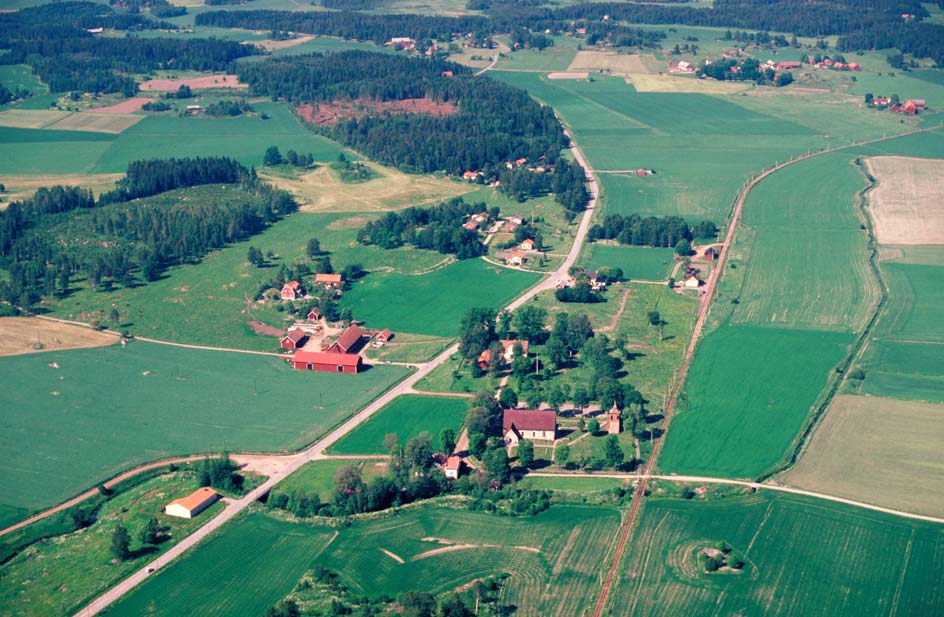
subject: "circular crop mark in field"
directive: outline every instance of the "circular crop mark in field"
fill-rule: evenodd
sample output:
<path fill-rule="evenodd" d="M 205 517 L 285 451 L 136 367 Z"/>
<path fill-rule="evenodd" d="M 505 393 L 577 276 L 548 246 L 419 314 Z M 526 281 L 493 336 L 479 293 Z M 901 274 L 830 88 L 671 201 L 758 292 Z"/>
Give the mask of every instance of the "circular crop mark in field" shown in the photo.
<path fill-rule="evenodd" d="M 735 551 L 744 562 L 743 568 L 737 569 L 723 567 L 712 572 L 706 571 L 701 555 L 706 553 L 709 557 L 722 552 L 716 548 L 720 543 L 715 540 L 697 539 L 679 543 L 669 548 L 666 552 L 666 565 L 673 572 L 675 576 L 682 580 L 696 582 L 700 585 L 718 586 L 723 584 L 731 577 L 735 577 L 740 581 L 742 576 L 752 580 L 757 579 L 758 573 L 757 568 L 739 551 Z"/>

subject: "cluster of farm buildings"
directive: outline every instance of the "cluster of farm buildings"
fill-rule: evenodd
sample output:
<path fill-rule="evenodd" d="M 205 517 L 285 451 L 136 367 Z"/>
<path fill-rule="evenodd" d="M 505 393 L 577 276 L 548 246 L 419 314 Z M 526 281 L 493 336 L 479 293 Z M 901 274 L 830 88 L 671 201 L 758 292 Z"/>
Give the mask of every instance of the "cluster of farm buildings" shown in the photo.
<path fill-rule="evenodd" d="M 878 109 L 887 109 L 893 112 L 905 115 L 915 115 L 919 112 L 927 109 L 925 99 L 908 99 L 903 102 L 899 102 L 893 98 L 882 96 L 876 96 L 871 99 L 868 106 Z"/>

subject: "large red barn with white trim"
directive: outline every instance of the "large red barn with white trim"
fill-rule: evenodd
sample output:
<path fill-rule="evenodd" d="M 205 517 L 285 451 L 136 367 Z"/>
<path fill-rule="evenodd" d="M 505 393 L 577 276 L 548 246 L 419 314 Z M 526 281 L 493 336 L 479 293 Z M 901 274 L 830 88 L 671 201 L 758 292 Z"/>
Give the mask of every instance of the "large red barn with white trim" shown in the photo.
<path fill-rule="evenodd" d="M 357 354 L 314 352 L 301 350 L 296 352 L 292 360 L 293 368 L 300 370 L 312 370 L 326 372 L 354 374 L 360 372 L 363 366 L 361 356 Z"/>

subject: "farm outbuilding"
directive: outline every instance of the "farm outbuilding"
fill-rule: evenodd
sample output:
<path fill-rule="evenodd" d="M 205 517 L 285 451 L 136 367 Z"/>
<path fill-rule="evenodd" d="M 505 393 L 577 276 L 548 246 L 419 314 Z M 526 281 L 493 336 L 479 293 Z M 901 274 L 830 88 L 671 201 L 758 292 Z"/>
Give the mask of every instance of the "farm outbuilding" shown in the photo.
<path fill-rule="evenodd" d="M 352 325 L 342 333 L 336 341 L 327 347 L 326 351 L 330 353 L 338 353 L 345 354 L 357 352 L 360 348 L 362 340 L 366 332 L 357 325 Z"/>
<path fill-rule="evenodd" d="M 338 373 L 355 374 L 361 371 L 363 366 L 361 357 L 357 354 L 297 351 L 292 360 L 292 364 L 295 369 Z"/>
<path fill-rule="evenodd" d="M 394 334 L 390 329 L 385 329 L 379 333 L 375 336 L 374 341 L 375 346 L 382 347 L 393 338 Z"/>
<path fill-rule="evenodd" d="M 281 340 L 281 349 L 293 350 L 303 346 L 308 337 L 308 334 L 302 330 L 297 328 L 288 332 Z"/>
<path fill-rule="evenodd" d="M 171 502 L 163 509 L 166 515 L 189 519 L 198 514 L 217 501 L 220 497 L 219 493 L 208 487 L 202 487 L 189 495 Z"/>
<path fill-rule="evenodd" d="M 315 279 L 316 285 L 321 285 L 328 287 L 340 288 L 343 283 L 343 278 L 341 274 L 333 274 L 317 273 Z"/>
<path fill-rule="evenodd" d="M 506 409 L 503 413 L 503 436 L 507 445 L 516 445 L 523 439 L 549 441 L 556 439 L 557 421 L 556 411 L 550 410 L 524 410 Z"/>
<path fill-rule="evenodd" d="M 447 460 L 444 466 L 444 473 L 446 478 L 457 479 L 461 473 L 464 466 L 464 463 L 462 458 L 458 456 L 450 456 Z"/>

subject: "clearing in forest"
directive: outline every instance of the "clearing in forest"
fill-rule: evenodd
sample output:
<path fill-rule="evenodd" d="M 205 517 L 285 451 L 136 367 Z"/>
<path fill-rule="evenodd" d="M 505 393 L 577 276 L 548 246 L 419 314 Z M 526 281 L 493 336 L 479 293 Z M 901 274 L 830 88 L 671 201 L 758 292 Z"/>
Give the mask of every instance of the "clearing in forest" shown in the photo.
<path fill-rule="evenodd" d="M 300 202 L 302 212 L 361 212 L 394 210 L 416 205 L 427 205 L 467 193 L 475 189 L 476 185 L 468 184 L 430 175 L 408 174 L 370 162 L 362 162 L 375 173 L 374 177 L 364 182 L 344 183 L 336 172 L 326 165 L 294 179 L 262 174 L 265 179 L 277 186 L 293 193 Z"/>
<path fill-rule="evenodd" d="M 0 317 L 0 356 L 11 356 L 46 351 L 57 351 L 110 345 L 118 341 L 118 336 L 86 327 L 27 317 Z"/>
<path fill-rule="evenodd" d="M 782 476 L 784 482 L 798 487 L 925 515 L 944 516 L 944 454 L 939 446 L 944 440 L 944 405 L 866 396 L 841 395 L 836 397 L 806 450 L 795 467 Z"/>
<path fill-rule="evenodd" d="M 143 82 L 138 86 L 141 91 L 176 92 L 181 86 L 186 85 L 192 89 L 203 89 L 226 88 L 244 89 L 248 88 L 248 84 L 239 83 L 237 75 L 229 75 L 215 74 L 185 79 L 154 79 Z"/>
<path fill-rule="evenodd" d="M 944 173 L 944 160 L 915 158 L 898 156 L 881 156 L 864 159 L 870 174 L 877 180 L 877 185 L 869 194 L 869 212 L 873 220 L 877 239 L 881 244 L 923 245 L 944 244 L 944 184 L 940 181 Z"/>

